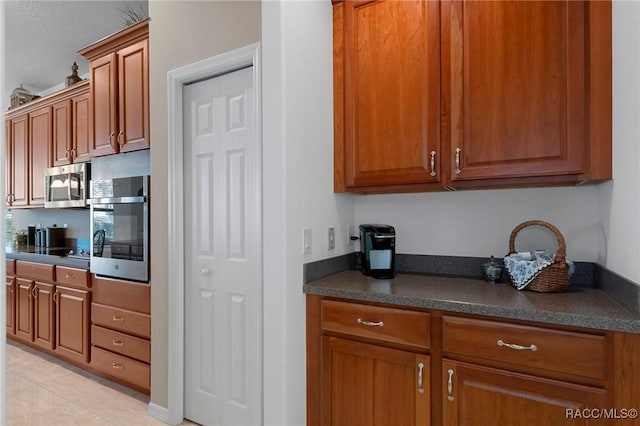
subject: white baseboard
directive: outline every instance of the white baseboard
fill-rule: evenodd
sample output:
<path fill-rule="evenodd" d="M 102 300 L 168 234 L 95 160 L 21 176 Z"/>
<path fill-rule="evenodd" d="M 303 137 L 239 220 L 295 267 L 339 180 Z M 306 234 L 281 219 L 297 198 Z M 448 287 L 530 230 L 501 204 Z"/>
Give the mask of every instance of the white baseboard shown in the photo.
<path fill-rule="evenodd" d="M 149 402 L 148 407 L 148 414 L 153 417 L 164 422 L 169 424 L 169 416 L 168 409 L 160 406 L 156 404 Z"/>

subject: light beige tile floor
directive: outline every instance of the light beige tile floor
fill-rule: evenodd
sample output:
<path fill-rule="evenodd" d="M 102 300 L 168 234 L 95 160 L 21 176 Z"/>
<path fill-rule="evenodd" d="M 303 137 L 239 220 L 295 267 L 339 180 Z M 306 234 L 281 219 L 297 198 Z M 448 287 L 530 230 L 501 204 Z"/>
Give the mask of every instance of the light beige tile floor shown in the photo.
<path fill-rule="evenodd" d="M 8 426 L 40 426 L 95 425 L 148 426 L 165 424 L 147 414 L 148 396 L 112 382 L 50 356 L 18 344 L 8 341 L 6 347 L 7 371 L 7 390 L 6 401 Z M 182 425 L 197 425 L 186 420 Z"/>

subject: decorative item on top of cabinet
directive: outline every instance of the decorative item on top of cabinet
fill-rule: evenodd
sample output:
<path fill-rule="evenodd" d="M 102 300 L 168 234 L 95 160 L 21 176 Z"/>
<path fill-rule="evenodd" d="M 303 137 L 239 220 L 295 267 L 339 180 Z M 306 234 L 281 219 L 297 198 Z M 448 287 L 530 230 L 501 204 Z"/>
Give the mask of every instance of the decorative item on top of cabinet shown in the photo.
<path fill-rule="evenodd" d="M 457 1 L 395 2 L 358 2 L 349 0 L 334 4 L 334 190 L 364 193 L 400 192 L 465 188 L 558 185 L 611 179 L 611 1 L 482 2 Z M 391 8 L 398 8 L 395 14 L 382 13 Z"/>
<path fill-rule="evenodd" d="M 78 52 L 90 61 L 90 110 L 91 114 L 90 123 L 91 157 L 149 148 L 150 144 L 149 133 L 149 118 L 148 19 L 112 35 Z"/>
<path fill-rule="evenodd" d="M 71 68 L 72 70 L 72 74 L 66 77 L 65 82 L 65 87 L 69 87 L 83 80 L 78 76 L 78 66 L 76 62 L 74 62 Z"/>
<path fill-rule="evenodd" d="M 11 100 L 11 104 L 9 109 L 13 109 L 21 106 L 38 98 L 39 96 L 31 94 L 28 90 L 23 87 L 23 83 L 17 88 L 15 88 L 12 92 L 10 99 Z"/>

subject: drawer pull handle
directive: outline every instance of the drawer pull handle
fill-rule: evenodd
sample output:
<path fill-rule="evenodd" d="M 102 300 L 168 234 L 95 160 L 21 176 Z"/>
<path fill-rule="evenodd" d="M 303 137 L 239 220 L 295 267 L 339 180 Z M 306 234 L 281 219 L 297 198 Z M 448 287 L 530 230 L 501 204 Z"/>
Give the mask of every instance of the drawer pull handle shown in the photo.
<path fill-rule="evenodd" d="M 123 347 L 124 345 L 125 344 L 121 341 L 115 340 L 112 341 L 113 346 L 119 347 Z"/>
<path fill-rule="evenodd" d="M 112 317 L 113 321 L 117 321 L 121 322 L 124 321 L 124 317 L 113 315 Z"/>
<path fill-rule="evenodd" d="M 366 326 L 372 326 L 383 327 L 384 323 L 382 321 L 374 322 L 362 320 L 363 319 L 359 318 L 357 319 L 357 323 Z"/>
<path fill-rule="evenodd" d="M 423 373 L 424 365 L 422 362 L 418 363 L 418 393 L 422 394 L 424 393 L 423 382 Z"/>
<path fill-rule="evenodd" d="M 115 369 L 120 370 L 124 370 L 124 366 L 122 364 L 118 363 L 112 363 L 112 368 Z"/>
<path fill-rule="evenodd" d="M 447 399 L 450 401 L 454 401 L 452 377 L 453 377 L 454 371 L 453 369 L 448 369 L 448 377 L 447 388 L 448 394 Z"/>
<path fill-rule="evenodd" d="M 516 350 L 530 350 L 533 352 L 537 351 L 538 347 L 534 344 L 529 345 L 531 346 L 523 346 L 516 344 L 505 343 L 505 342 L 501 340 L 497 340 L 497 345 L 501 347 L 507 347 Z"/>
<path fill-rule="evenodd" d="M 75 279 L 75 275 L 67 273 L 66 272 L 65 278 L 68 279 Z"/>

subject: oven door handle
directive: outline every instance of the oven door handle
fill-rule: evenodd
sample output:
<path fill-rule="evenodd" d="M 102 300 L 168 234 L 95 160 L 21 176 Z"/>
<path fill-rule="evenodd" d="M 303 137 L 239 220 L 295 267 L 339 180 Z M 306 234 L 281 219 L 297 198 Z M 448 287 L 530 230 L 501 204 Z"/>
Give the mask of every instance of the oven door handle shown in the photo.
<path fill-rule="evenodd" d="M 146 196 L 132 196 L 128 197 L 121 197 L 99 198 L 88 199 L 88 204 L 123 204 L 140 203 L 144 203 L 148 200 Z"/>

